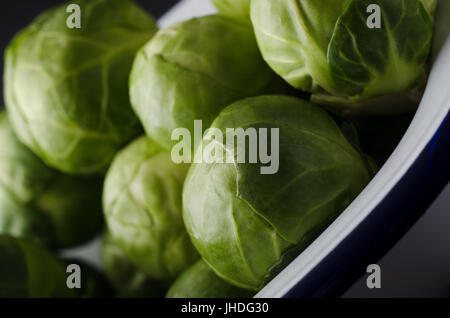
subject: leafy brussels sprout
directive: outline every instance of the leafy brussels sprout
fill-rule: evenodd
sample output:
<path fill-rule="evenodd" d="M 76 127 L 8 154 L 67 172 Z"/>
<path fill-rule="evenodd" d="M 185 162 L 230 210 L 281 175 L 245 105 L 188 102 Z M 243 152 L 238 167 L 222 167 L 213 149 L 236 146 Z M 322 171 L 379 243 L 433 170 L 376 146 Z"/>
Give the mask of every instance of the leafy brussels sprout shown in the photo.
<path fill-rule="evenodd" d="M 284 90 L 284 83 L 270 69 L 263 60 L 258 49 L 251 25 L 241 20 L 225 16 L 213 15 L 191 20 L 160 31 L 137 55 L 130 78 L 130 91 L 132 106 L 143 124 L 148 135 L 168 151 L 175 142 L 171 138 L 173 130 L 180 127 L 187 128 L 193 131 L 194 120 L 203 120 L 203 127 L 208 127 L 214 119 L 224 107 L 239 99 L 280 90 Z"/>
<path fill-rule="evenodd" d="M 421 93 L 420 88 L 426 77 L 426 61 L 429 54 L 432 35 L 432 23 L 436 0 L 302 0 L 295 1 L 284 0 L 260 0 L 252 2 L 251 17 L 258 42 L 264 58 L 273 69 L 294 87 L 307 91 L 313 92 L 312 100 L 332 107 L 333 110 L 345 113 L 369 112 L 384 106 L 383 112 L 400 112 L 405 110 L 397 106 L 408 104 L 390 102 L 386 95 L 396 99 L 415 101 Z M 374 5 L 378 5 L 381 10 L 380 27 L 371 28 L 370 17 Z"/>
<path fill-rule="evenodd" d="M 75 246 L 88 241 L 100 231 L 103 223 L 103 217 L 101 204 L 102 190 L 102 179 L 97 177 L 88 178 L 65 175 L 48 167 L 16 138 L 10 125 L 5 111 L 0 111 L 0 233 L 29 238 L 52 247 L 59 248 Z"/>
<path fill-rule="evenodd" d="M 249 298 L 253 296 L 254 292 L 253 292 L 236 287 L 228 283 L 215 274 L 213 270 L 202 260 L 200 260 L 180 275 L 169 290 L 166 296 L 168 298 Z"/>
<path fill-rule="evenodd" d="M 15 238 L 5 235 L 0 235 L 0 280 L 1 284 L 0 293 L 0 297 L 22 298 L 25 297 L 29 298 L 66 297 L 77 297 L 76 289 L 69 289 L 66 284 L 67 278 L 63 264 L 47 251 L 38 244 L 23 239 Z"/>
<path fill-rule="evenodd" d="M 104 211 L 108 228 L 114 240 L 134 265 L 153 279 L 169 284 L 183 270 L 198 259 L 198 255 L 191 243 L 183 225 L 181 204 L 183 183 L 188 169 L 188 165 L 177 165 L 172 162 L 169 154 L 147 137 L 141 137 L 119 153 L 113 162 L 106 176 L 104 192 Z"/>
<path fill-rule="evenodd" d="M 249 19 L 250 13 L 250 8 L 251 0 L 212 0 L 213 4 L 216 6 L 220 13 L 233 16 Z"/>
<path fill-rule="evenodd" d="M 20 140 L 37 154 L 49 165 L 69 173 L 93 173 L 104 172 L 118 149 L 126 142 L 139 134 L 141 127 L 131 108 L 128 96 L 128 79 L 134 57 L 138 49 L 151 38 L 156 29 L 153 19 L 130 0 L 79 0 L 70 2 L 81 7 L 81 28 L 69 28 L 66 23 L 69 15 L 66 11 L 67 5 L 59 6 L 42 14 L 31 25 L 16 36 L 6 51 L 4 88 L 7 108 L 9 109 L 12 124 Z"/>
<path fill-rule="evenodd" d="M 122 298 L 138 298 L 161 297 L 163 296 L 166 290 L 166 286 L 160 282 L 154 279 L 152 279 L 146 274 L 140 270 L 133 264 L 129 260 L 125 254 L 123 249 L 116 244 L 110 234 L 106 233 L 103 239 L 102 250 L 102 256 L 105 273 L 116 292 L 116 296 Z"/>
<path fill-rule="evenodd" d="M 276 174 L 261 174 L 262 163 L 246 163 L 239 160 L 238 144 L 217 140 L 206 135 L 203 141 L 203 149 L 221 150 L 228 154 L 227 163 L 205 162 L 192 165 L 185 183 L 183 195 L 184 221 L 194 244 L 203 258 L 220 277 L 239 287 L 256 290 L 262 288 L 272 274 L 298 253 L 342 212 L 369 182 L 370 176 L 366 163 L 357 150 L 353 148 L 331 116 L 319 107 L 302 100 L 292 97 L 274 95 L 251 98 L 240 101 L 224 109 L 211 126 L 223 133 L 230 128 L 242 128 L 245 132 L 250 128 L 260 129 L 265 128 L 273 134 L 272 129 L 278 132 L 279 168 Z M 249 150 L 248 144 L 245 149 L 247 154 Z"/>

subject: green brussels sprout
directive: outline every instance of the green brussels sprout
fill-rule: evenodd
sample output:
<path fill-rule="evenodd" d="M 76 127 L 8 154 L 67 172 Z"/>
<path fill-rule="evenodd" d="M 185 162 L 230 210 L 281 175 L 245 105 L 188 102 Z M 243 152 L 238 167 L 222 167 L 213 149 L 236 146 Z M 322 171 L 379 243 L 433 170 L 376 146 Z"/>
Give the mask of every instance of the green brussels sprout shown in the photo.
<path fill-rule="evenodd" d="M 296 1 L 284 0 L 259 0 L 252 2 L 251 17 L 260 49 L 266 62 L 281 76 L 294 87 L 313 93 L 312 100 L 327 106 L 334 111 L 349 114 L 365 112 L 384 112 L 395 113 L 404 111 L 402 105 L 416 106 L 427 71 L 426 63 L 431 44 L 433 16 L 437 0 L 300 0 Z M 372 26 L 371 13 L 375 4 L 381 9 L 380 28 Z M 409 100 L 409 103 L 392 102 L 391 99 Z"/>
<path fill-rule="evenodd" d="M 233 16 L 249 19 L 250 15 L 250 8 L 251 0 L 212 0 L 212 2 L 216 7 L 219 11 L 220 13 Z"/>
<path fill-rule="evenodd" d="M 33 242 L 18 238 L 14 238 L 6 235 L 0 235 L 0 280 L 1 284 L 0 293 L 0 297 L 17 298 L 39 298 L 56 297 L 60 298 L 65 297 L 77 297 L 77 292 L 73 289 L 68 288 L 66 282 L 67 277 L 63 263 L 59 261 L 52 255 L 38 244 Z"/>
<path fill-rule="evenodd" d="M 253 296 L 254 292 L 242 289 L 234 286 L 225 281 L 214 273 L 214 271 L 202 260 L 199 261 L 186 270 L 185 272 L 181 274 L 170 288 L 166 295 L 166 298 L 249 298 Z"/>
<path fill-rule="evenodd" d="M 48 167 L 16 138 L 10 125 L 5 111 L 0 111 L 0 233 L 32 239 L 50 247 L 59 248 L 69 247 L 81 244 L 93 238 L 102 229 L 103 219 L 101 202 L 102 192 L 102 179 L 97 177 L 81 177 L 65 175 Z"/>
<path fill-rule="evenodd" d="M 266 129 L 273 135 L 278 131 L 278 145 L 272 145 L 271 149 L 278 147 L 279 169 L 275 174 L 261 174 L 263 164 L 239 161 L 239 143 L 231 143 L 204 136 L 203 147 L 197 149 L 225 150 L 228 163 L 204 162 L 191 165 L 185 184 L 183 195 L 184 222 L 193 242 L 202 257 L 220 277 L 235 285 L 246 289 L 259 290 L 276 271 L 308 244 L 346 208 L 371 179 L 365 160 L 346 138 L 335 121 L 320 107 L 293 97 L 273 95 L 251 98 L 240 101 L 224 109 L 212 125 L 211 131 L 217 129 L 225 135 L 228 128 L 241 128 L 246 131 L 251 128 Z M 248 144 L 244 149 L 248 155 Z"/>
<path fill-rule="evenodd" d="M 133 108 L 143 124 L 148 136 L 168 150 L 176 143 L 170 139 L 175 128 L 183 127 L 193 131 L 194 120 L 203 120 L 203 127 L 208 127 L 214 119 L 224 107 L 237 100 L 267 92 L 277 91 L 285 88 L 282 80 L 272 72 L 262 59 L 250 24 L 231 17 L 213 15 L 191 20 L 160 31 L 154 37 L 137 55 L 130 78 L 130 95 Z"/>
<path fill-rule="evenodd" d="M 117 297 L 124 298 L 135 298 L 162 297 L 166 290 L 166 286 L 160 282 L 154 279 L 151 279 L 149 276 L 132 264 L 125 254 L 123 249 L 116 243 L 109 233 L 106 233 L 103 239 L 102 246 L 102 256 L 105 273 L 110 283 L 115 290 Z"/>
<path fill-rule="evenodd" d="M 105 182 L 103 204 L 108 229 L 115 241 L 134 265 L 153 279 L 169 284 L 187 267 L 198 259 L 198 255 L 191 243 L 183 225 L 181 204 L 183 183 L 188 169 L 188 165 L 176 165 L 171 160 L 170 154 L 163 151 L 161 147 L 145 136 L 138 139 L 119 153 L 113 162 L 107 174 Z"/>
<path fill-rule="evenodd" d="M 81 7 L 81 28 L 69 28 L 66 21 L 69 16 L 66 5 L 59 6 L 42 14 L 27 28 L 17 35 L 7 49 L 5 57 L 5 77 L 4 86 L 6 105 L 9 110 L 12 124 L 20 140 L 31 149 L 49 165 L 69 173 L 104 173 L 116 152 L 125 143 L 140 133 L 141 127 L 130 106 L 128 95 L 128 79 L 134 57 L 138 49 L 149 40 L 156 30 L 154 20 L 130 0 L 78 0 L 70 2 Z"/>

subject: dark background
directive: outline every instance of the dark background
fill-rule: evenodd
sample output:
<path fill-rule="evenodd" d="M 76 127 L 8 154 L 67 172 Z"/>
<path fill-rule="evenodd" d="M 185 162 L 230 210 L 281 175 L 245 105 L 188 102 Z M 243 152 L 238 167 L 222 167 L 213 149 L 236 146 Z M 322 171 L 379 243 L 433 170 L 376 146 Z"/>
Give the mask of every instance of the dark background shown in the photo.
<path fill-rule="evenodd" d="M 41 12 L 50 7 L 67 2 L 63 0 L 1 0 L 0 23 L 1 27 L 0 32 L 0 49 L 1 53 L 0 66 L 0 70 L 3 70 L 3 57 L 5 48 L 17 32 L 24 28 Z M 135 0 L 139 4 L 149 12 L 156 18 L 160 17 L 165 12 L 179 0 Z M 3 104 L 3 76 L 1 76 L 0 85 L 1 83 L 0 98 L 0 108 Z"/>

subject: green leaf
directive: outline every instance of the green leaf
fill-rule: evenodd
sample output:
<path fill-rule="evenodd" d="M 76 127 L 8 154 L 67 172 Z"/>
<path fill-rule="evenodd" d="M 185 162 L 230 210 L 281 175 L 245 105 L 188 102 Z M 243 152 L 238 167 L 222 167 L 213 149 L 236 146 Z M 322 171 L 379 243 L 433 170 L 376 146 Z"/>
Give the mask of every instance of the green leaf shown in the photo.
<path fill-rule="evenodd" d="M 202 260 L 200 260 L 180 275 L 168 291 L 166 297 L 169 298 L 249 298 L 254 294 L 253 292 L 236 287 L 228 283 L 215 274 L 213 270 Z"/>
<path fill-rule="evenodd" d="M 324 106 L 341 115 L 380 114 L 397 114 L 403 111 L 403 104 L 412 102 L 412 108 L 416 109 L 427 74 L 427 61 L 432 37 L 433 17 L 436 6 L 436 0 L 381 0 L 377 1 L 363 0 L 258 0 L 251 3 L 251 17 L 259 47 L 265 60 L 271 68 L 293 87 L 312 93 L 311 100 Z M 371 29 L 367 24 L 368 19 L 372 13 L 367 11 L 370 5 L 380 5 L 381 11 L 382 27 Z"/>
<path fill-rule="evenodd" d="M 318 0 L 314 1 L 304 0 L 260 0 L 252 2 L 251 16 L 259 46 L 266 61 L 272 68 L 277 73 L 290 84 L 296 88 L 308 91 L 315 91 L 319 86 L 327 88 L 333 84 L 328 71 L 327 58 L 328 43 L 331 39 L 336 22 L 350 0 Z"/>
<path fill-rule="evenodd" d="M 352 202 L 370 180 L 365 159 L 346 139 L 333 119 L 320 107 L 292 97 L 274 95 L 244 99 L 224 109 L 211 126 L 225 133 L 227 128 L 257 128 L 279 128 L 279 171 L 273 175 L 261 174 L 261 163 L 241 163 L 236 160 L 238 149 L 230 149 L 226 141 L 220 142 L 216 149 L 223 149 L 233 158 L 233 163 L 201 163 L 192 165 L 185 183 L 183 195 L 184 221 L 194 244 L 209 266 L 221 277 L 236 286 L 254 290 L 260 289 L 270 276 L 270 272 L 281 264 L 283 256 L 287 251 L 299 246 L 303 248 Z M 205 150 L 212 141 L 205 138 L 202 143 Z M 249 152 L 248 143 L 245 149 Z"/>
<path fill-rule="evenodd" d="M 153 141 L 143 135 L 120 152 L 114 160 L 108 172 L 105 180 L 103 204 L 107 227 L 114 240 L 124 252 L 132 264 L 151 278 L 165 283 L 169 283 L 190 264 L 197 260 L 198 255 L 191 243 L 183 225 L 181 201 L 182 189 L 188 166 L 184 165 L 177 165 L 172 162 L 170 155 Z"/>
<path fill-rule="evenodd" d="M 109 232 L 106 232 L 103 238 L 102 247 L 102 259 L 103 261 L 105 274 L 115 290 L 117 297 L 124 298 L 138 298 L 159 297 L 163 296 L 167 288 L 166 284 L 160 282 L 150 277 L 142 271 L 137 268 L 129 259 L 124 251 L 115 241 Z"/>
<path fill-rule="evenodd" d="M 430 50 L 432 30 L 431 21 L 420 0 L 359 0 L 352 1 L 338 21 L 329 47 L 328 58 L 331 73 L 336 85 L 335 93 L 352 96 L 354 99 L 358 99 L 399 92 L 410 89 L 417 84 L 420 77 L 425 75 L 423 66 Z M 369 29 L 367 25 L 367 7 L 371 4 L 377 4 L 381 7 L 382 28 Z"/>
<path fill-rule="evenodd" d="M 238 17 L 246 19 L 249 19 L 250 9 L 251 0 L 212 0 L 212 2 L 216 7 L 219 11 L 220 13 L 224 14 Z"/>
<path fill-rule="evenodd" d="M 128 94 L 128 79 L 134 57 L 138 49 L 153 36 L 156 29 L 155 21 L 130 0 L 78 0 L 72 2 L 81 6 L 82 18 L 82 27 L 78 29 L 69 29 L 66 24 L 67 16 L 66 5 L 61 5 L 43 13 L 34 22 L 15 37 L 6 50 L 5 59 L 5 97 L 12 124 L 20 140 L 49 165 L 71 174 L 103 174 L 119 147 L 140 133 L 140 125 L 130 106 Z"/>
<path fill-rule="evenodd" d="M 239 99 L 275 91 L 284 93 L 286 86 L 267 66 L 261 56 L 251 26 L 240 19 L 218 15 L 213 15 L 190 20 L 159 31 L 147 45 L 141 49 L 136 57 L 130 79 L 130 95 L 133 108 L 140 119 L 148 135 L 168 151 L 176 143 L 171 140 L 172 130 L 181 127 L 188 128 L 193 136 L 194 120 L 202 120 L 205 130 L 225 106 Z"/>
<path fill-rule="evenodd" d="M 93 238 L 101 229 L 103 221 L 101 203 L 102 187 L 103 179 L 98 177 L 84 177 L 65 175 L 46 166 L 39 158 L 17 139 L 9 122 L 6 111 L 1 111 L 0 116 L 0 167 L 0 233 L 12 235 L 16 237 L 25 237 L 53 248 L 72 247 L 86 242 Z"/>

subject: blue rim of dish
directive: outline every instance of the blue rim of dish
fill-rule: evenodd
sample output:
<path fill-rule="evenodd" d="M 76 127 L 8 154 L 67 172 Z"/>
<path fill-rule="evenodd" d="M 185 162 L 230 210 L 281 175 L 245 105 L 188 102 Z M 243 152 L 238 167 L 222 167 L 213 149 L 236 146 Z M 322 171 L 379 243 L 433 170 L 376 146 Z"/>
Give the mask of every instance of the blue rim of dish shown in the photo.
<path fill-rule="evenodd" d="M 356 228 L 329 254 L 289 291 L 284 297 L 339 297 L 359 278 L 365 273 L 367 264 L 375 263 L 398 242 L 401 238 L 415 223 L 420 218 L 450 180 L 450 111 L 432 139 L 400 180 L 388 194 L 364 220 L 360 225 Z"/>

